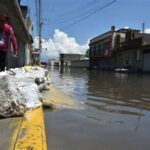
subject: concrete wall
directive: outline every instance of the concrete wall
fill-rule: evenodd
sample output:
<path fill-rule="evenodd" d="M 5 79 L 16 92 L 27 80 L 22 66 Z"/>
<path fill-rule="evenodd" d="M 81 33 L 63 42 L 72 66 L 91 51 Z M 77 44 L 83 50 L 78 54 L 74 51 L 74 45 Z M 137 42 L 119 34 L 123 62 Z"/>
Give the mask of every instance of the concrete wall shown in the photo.
<path fill-rule="evenodd" d="M 7 69 L 12 68 L 16 68 L 14 67 L 18 66 L 18 58 L 13 57 L 12 52 L 12 46 L 9 41 L 9 48 L 7 53 L 6 64 Z"/>
<path fill-rule="evenodd" d="M 91 65 L 93 69 L 104 70 L 114 70 L 115 68 L 115 61 L 114 57 L 109 58 L 105 57 L 106 58 L 99 58 L 92 61 L 93 65 L 92 63 Z"/>
<path fill-rule="evenodd" d="M 118 52 L 116 56 L 116 68 L 123 68 L 128 67 L 131 71 L 136 72 L 140 71 L 142 70 L 142 66 L 143 56 L 142 50 L 138 49 L 140 50 L 136 49 L 138 50 L 131 50 Z"/>
<path fill-rule="evenodd" d="M 25 49 L 25 65 L 30 65 L 32 62 L 31 58 L 31 54 L 29 44 L 26 44 Z"/>
<path fill-rule="evenodd" d="M 80 60 L 76 61 L 71 61 L 71 62 L 70 66 L 73 67 L 85 68 L 89 68 L 89 60 Z"/>
<path fill-rule="evenodd" d="M 19 51 L 19 56 L 17 58 L 12 56 L 12 48 L 10 45 L 9 48 L 7 56 L 7 60 L 6 62 L 7 68 L 21 67 L 25 65 L 26 63 L 28 64 L 30 56 L 29 58 L 28 56 L 29 53 L 25 43 L 31 43 L 29 33 L 25 25 L 25 21 L 23 17 L 17 0 L 2 0 L 0 4 L 0 14 L 6 14 L 10 17 L 10 21 L 13 28 L 16 36 L 17 38 L 18 47 Z M 25 58 L 25 56 L 28 57 L 28 58 Z"/>
<path fill-rule="evenodd" d="M 18 66 L 21 67 L 25 65 L 25 50 L 26 44 L 20 41 L 19 44 L 19 51 L 18 62 Z"/>
<path fill-rule="evenodd" d="M 71 65 L 71 61 L 74 61 L 84 59 L 85 56 L 80 54 L 60 54 L 60 58 L 61 66 L 70 66 Z"/>
<path fill-rule="evenodd" d="M 17 38 L 18 48 L 19 50 L 18 57 L 14 57 L 13 54 L 13 48 L 11 44 L 9 44 L 9 47 L 7 55 L 6 64 L 8 70 L 10 68 L 21 67 L 25 65 L 25 43 L 24 43 L 18 39 Z"/>

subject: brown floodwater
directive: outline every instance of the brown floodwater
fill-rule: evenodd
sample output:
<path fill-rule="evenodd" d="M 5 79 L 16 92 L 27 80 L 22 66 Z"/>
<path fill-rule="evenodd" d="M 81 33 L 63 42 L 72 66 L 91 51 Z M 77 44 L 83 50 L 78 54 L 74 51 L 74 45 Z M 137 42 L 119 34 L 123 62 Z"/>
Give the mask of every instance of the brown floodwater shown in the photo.
<path fill-rule="evenodd" d="M 50 68 L 50 74 L 52 78 L 52 83 L 62 91 L 67 94 L 76 97 L 78 104 L 83 106 L 79 109 L 67 108 L 62 108 L 52 112 L 45 111 L 45 121 L 47 140 L 49 150 L 109 150 L 150 150 L 150 81 L 150 74 L 120 74 L 112 72 L 106 72 L 94 71 L 83 69 L 79 69 L 75 68 L 69 69 Z"/>

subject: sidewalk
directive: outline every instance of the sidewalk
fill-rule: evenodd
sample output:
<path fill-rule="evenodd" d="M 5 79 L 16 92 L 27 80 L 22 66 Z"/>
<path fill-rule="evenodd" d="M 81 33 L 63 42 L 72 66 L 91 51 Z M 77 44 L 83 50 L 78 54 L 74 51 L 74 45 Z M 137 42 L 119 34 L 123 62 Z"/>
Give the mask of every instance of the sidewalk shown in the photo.
<path fill-rule="evenodd" d="M 39 150 L 46 150 L 47 148 L 44 123 L 44 118 L 42 104 L 40 100 L 42 98 L 41 91 L 45 89 L 49 82 L 47 71 L 40 67 L 30 66 L 26 66 L 21 68 L 15 68 L 5 72 L 1 72 L 1 84 L 0 89 L 1 93 L 0 98 L 0 105 L 1 109 L 0 110 L 1 116 L 7 117 L 4 119 L 0 119 L 0 150 L 34 150 L 32 149 Z M 15 116 L 23 116 L 24 117 L 12 117 Z M 11 117 L 13 118 L 6 118 Z"/>
<path fill-rule="evenodd" d="M 32 110 L 27 111 L 24 116 L 25 117 L 19 118 L 0 119 L 0 133 L 1 131 L 0 138 L 0 149 L 3 150 L 33 150 L 31 149 L 40 150 L 46 150 L 47 148 L 45 132 L 44 119 L 43 115 L 43 111 L 42 107 L 39 107 L 39 108 Z"/>
<path fill-rule="evenodd" d="M 19 131 L 22 120 L 21 116 L 20 118 L 14 118 L 0 119 L 0 150 L 12 150 L 15 145 L 17 136 Z"/>

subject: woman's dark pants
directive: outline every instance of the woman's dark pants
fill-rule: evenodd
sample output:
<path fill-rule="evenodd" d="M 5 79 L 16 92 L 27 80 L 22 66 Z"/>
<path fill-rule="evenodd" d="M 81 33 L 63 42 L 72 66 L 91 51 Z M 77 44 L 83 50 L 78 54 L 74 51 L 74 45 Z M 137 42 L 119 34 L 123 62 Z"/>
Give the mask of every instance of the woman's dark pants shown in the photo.
<path fill-rule="evenodd" d="M 6 54 L 8 53 L 1 51 L 0 52 L 0 71 L 4 71 L 5 70 L 6 62 Z"/>

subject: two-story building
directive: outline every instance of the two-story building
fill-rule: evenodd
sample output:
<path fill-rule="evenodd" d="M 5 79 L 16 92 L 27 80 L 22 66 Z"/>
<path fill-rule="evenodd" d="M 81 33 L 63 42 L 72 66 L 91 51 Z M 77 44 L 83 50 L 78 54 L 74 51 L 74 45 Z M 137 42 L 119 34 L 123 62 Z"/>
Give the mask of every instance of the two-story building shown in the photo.
<path fill-rule="evenodd" d="M 112 26 L 111 30 L 101 35 L 90 40 L 90 45 L 89 43 L 90 49 L 90 68 L 92 69 L 107 70 L 114 70 L 117 68 L 127 68 L 131 70 L 129 71 L 136 72 L 145 72 L 150 71 L 150 34 L 143 33 L 138 30 L 127 28 L 117 30 L 116 31 L 114 26 Z"/>
<path fill-rule="evenodd" d="M 125 38 L 125 34 L 124 33 L 115 31 L 115 27 L 113 26 L 112 26 L 110 31 L 107 32 L 101 35 L 90 40 L 90 45 L 89 43 L 90 51 L 90 68 L 92 69 L 109 70 L 114 70 L 115 68 L 115 53 L 114 53 L 116 49 L 116 37 L 119 36 L 120 36 L 121 39 L 123 39 Z"/>
<path fill-rule="evenodd" d="M 124 41 L 120 41 L 120 37 L 118 37 L 118 43 L 116 43 L 117 47 L 116 52 L 116 68 L 127 68 L 131 70 L 129 71 L 136 72 L 149 72 L 150 70 L 150 34 L 143 33 L 139 30 L 130 29 L 130 28 L 128 29 L 119 29 L 122 30 L 125 34 L 125 39 Z"/>

